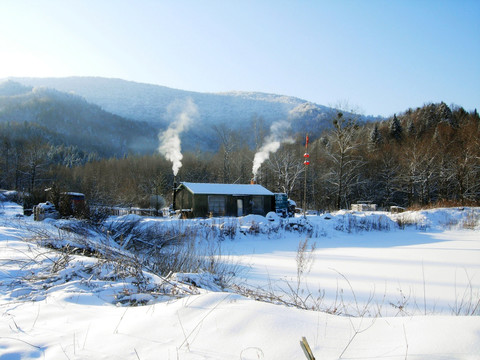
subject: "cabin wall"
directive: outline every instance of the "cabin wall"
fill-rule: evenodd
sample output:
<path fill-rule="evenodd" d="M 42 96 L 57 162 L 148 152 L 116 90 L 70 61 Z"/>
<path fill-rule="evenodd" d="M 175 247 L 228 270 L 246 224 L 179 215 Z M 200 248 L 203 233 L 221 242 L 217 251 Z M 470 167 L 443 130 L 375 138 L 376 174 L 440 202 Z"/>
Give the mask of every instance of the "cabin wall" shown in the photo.
<path fill-rule="evenodd" d="M 180 189 L 176 192 L 175 206 L 174 210 L 190 209 L 193 208 L 193 196 L 189 191 L 184 188 Z"/>
<path fill-rule="evenodd" d="M 243 215 L 252 214 L 265 215 L 269 212 L 275 210 L 274 201 L 274 196 L 259 195 L 251 196 L 253 195 L 235 196 L 231 195 L 193 194 L 185 188 L 182 188 L 177 191 L 176 197 L 175 210 L 192 210 L 192 217 L 224 216 L 238 216 L 238 209 L 237 204 L 239 199 L 243 201 Z M 212 204 L 217 201 L 217 206 L 213 206 L 213 208 L 219 211 L 212 212 Z"/>
<path fill-rule="evenodd" d="M 208 215 L 208 195 L 202 195 L 204 194 L 198 195 L 198 194 L 193 196 L 194 198 L 194 202 L 193 213 L 194 217 L 207 217 Z"/>
<path fill-rule="evenodd" d="M 254 196 L 248 195 L 244 196 L 222 195 L 196 195 L 195 206 L 194 213 L 195 211 L 195 216 L 210 216 L 211 210 L 213 210 L 209 206 L 209 196 L 211 201 L 213 197 L 223 197 L 225 202 L 224 211 L 213 213 L 213 216 L 238 216 L 238 200 L 241 200 L 243 204 L 243 215 L 254 214 L 263 215 L 263 216 L 274 209 L 272 205 L 274 200 L 273 196 L 258 195 Z M 201 199 L 202 207 L 197 203 L 197 199 Z M 203 215 L 196 215 L 201 214 Z"/>

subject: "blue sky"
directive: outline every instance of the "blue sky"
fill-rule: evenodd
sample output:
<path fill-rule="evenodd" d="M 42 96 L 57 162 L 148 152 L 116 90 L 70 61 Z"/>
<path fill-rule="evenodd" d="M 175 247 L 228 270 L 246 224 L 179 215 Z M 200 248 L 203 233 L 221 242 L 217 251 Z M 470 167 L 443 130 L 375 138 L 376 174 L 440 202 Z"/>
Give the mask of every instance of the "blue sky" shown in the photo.
<path fill-rule="evenodd" d="M 0 78 L 12 76 L 58 77 L 67 76 L 103 76 L 156 84 L 185 90 L 215 92 L 236 90 L 265 92 L 294 96 L 323 105 L 348 107 L 364 114 L 389 116 L 431 102 L 444 102 L 461 106 L 469 111 L 480 106 L 480 1 L 455 0 L 351 1 L 274 1 L 248 0 L 230 1 L 174 0 L 168 1 L 74 0 L 0 0 Z"/>

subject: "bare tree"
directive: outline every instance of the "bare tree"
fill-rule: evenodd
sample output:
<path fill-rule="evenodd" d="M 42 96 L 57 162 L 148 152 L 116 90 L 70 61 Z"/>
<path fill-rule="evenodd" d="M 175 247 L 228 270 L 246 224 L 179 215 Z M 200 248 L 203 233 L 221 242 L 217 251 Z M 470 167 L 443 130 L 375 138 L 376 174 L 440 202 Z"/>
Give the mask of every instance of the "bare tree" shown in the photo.
<path fill-rule="evenodd" d="M 0 187 L 9 188 L 11 187 L 11 159 L 13 152 L 13 148 L 11 139 L 7 135 L 2 135 L 0 142 L 1 149 L 0 150 L 1 157 L 0 158 Z"/>
<path fill-rule="evenodd" d="M 305 167 L 303 164 L 303 159 L 299 154 L 295 152 L 292 146 L 284 146 L 275 153 L 271 155 L 267 163 L 269 168 L 273 174 L 275 178 L 274 182 L 278 190 L 287 194 L 291 194 L 295 186 L 298 185 L 298 178 L 305 172 Z"/>
<path fill-rule="evenodd" d="M 235 135 L 233 131 L 226 126 L 226 124 L 222 124 L 220 125 L 214 125 L 213 128 L 218 138 L 220 145 L 219 153 L 221 154 L 223 160 L 222 165 L 223 165 L 221 175 L 222 173 L 222 181 L 225 183 L 231 182 L 231 173 L 232 155 L 238 144 L 238 139 Z"/>
<path fill-rule="evenodd" d="M 365 162 L 357 151 L 361 143 L 360 142 L 357 135 L 357 126 L 355 118 L 345 118 L 342 112 L 338 112 L 336 118 L 333 122 L 334 128 L 329 134 L 326 140 L 325 152 L 331 164 L 326 171 L 325 175 L 328 182 L 333 186 L 335 193 L 335 207 L 340 209 L 342 205 L 347 205 L 349 195 L 353 187 L 358 184 L 360 176 L 360 170 Z"/>
<path fill-rule="evenodd" d="M 38 138 L 34 138 L 29 140 L 26 144 L 24 160 L 25 164 L 23 172 L 25 176 L 28 183 L 28 190 L 31 194 L 36 188 L 36 184 L 41 176 L 43 172 L 45 172 L 48 164 L 48 160 L 47 156 L 49 145 L 44 142 Z"/>

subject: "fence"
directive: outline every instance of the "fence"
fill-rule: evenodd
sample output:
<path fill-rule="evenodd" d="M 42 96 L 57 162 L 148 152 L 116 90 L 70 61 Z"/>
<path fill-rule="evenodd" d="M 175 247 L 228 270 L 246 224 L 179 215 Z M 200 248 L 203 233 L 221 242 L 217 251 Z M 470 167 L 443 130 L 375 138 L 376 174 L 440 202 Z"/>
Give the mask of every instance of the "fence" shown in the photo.
<path fill-rule="evenodd" d="M 127 208 L 121 207 L 115 207 L 97 206 L 92 208 L 96 209 L 95 210 L 104 212 L 109 215 L 118 216 L 122 216 L 126 215 L 133 214 L 141 216 L 152 216 L 157 217 L 168 216 L 168 210 L 162 209 L 157 210 L 152 208 L 146 209 L 131 207 Z"/>

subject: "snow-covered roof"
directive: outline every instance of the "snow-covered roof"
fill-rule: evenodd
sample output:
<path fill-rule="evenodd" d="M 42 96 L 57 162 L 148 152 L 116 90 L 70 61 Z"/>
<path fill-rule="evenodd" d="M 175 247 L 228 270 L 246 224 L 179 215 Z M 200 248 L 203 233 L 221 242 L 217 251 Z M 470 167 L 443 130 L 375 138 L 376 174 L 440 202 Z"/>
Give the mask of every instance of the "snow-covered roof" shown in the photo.
<path fill-rule="evenodd" d="M 200 183 L 182 182 L 181 184 L 187 188 L 194 194 L 202 194 L 225 195 L 232 195 L 236 196 L 245 195 L 274 195 L 273 193 L 262 186 L 257 184 L 228 184 L 206 183 Z"/>
<path fill-rule="evenodd" d="M 86 196 L 82 193 L 74 192 L 68 192 L 64 193 L 64 194 L 77 197 L 84 197 Z"/>
<path fill-rule="evenodd" d="M 40 203 L 36 206 L 39 208 L 41 208 L 45 210 L 55 210 L 55 206 L 51 202 L 47 201 L 44 203 Z"/>

